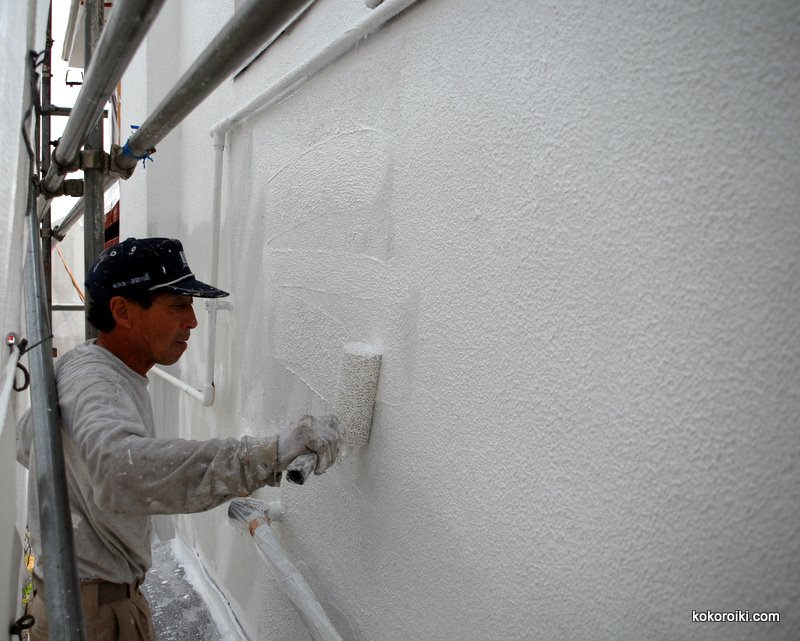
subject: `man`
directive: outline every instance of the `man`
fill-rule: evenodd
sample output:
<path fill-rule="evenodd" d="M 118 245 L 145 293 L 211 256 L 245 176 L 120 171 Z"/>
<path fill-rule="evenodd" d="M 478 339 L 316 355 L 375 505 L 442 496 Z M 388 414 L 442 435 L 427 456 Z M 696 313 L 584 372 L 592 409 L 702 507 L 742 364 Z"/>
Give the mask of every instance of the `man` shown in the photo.
<path fill-rule="evenodd" d="M 197 322 L 192 306 L 193 297 L 214 298 L 229 294 L 197 280 L 189 268 L 180 241 L 165 238 L 129 239 L 102 252 L 85 279 L 91 302 L 87 318 L 99 331 L 99 338 L 85 342 L 58 360 L 56 377 L 76 553 L 88 638 L 155 641 L 150 608 L 138 589 L 151 563 L 150 537 L 151 515 L 200 512 L 266 485 L 278 485 L 282 471 L 299 455 L 315 452 L 319 458 L 317 473 L 321 473 L 337 459 L 339 433 L 335 417 L 304 417 L 275 436 L 202 441 L 156 438 L 146 376 L 153 364 L 173 365 L 187 349 L 187 342 Z M 43 558 L 35 493 L 35 483 L 31 483 L 29 517 L 32 543 L 38 558 L 34 579 L 35 595 L 29 610 L 37 622 L 31 630 L 31 641 L 47 640 L 46 602 L 48 585 L 41 572 Z M 17 460 L 27 466 L 30 459 L 31 422 L 29 414 L 24 420 Z M 59 631 L 58 622 L 48 623 L 54 634 Z"/>

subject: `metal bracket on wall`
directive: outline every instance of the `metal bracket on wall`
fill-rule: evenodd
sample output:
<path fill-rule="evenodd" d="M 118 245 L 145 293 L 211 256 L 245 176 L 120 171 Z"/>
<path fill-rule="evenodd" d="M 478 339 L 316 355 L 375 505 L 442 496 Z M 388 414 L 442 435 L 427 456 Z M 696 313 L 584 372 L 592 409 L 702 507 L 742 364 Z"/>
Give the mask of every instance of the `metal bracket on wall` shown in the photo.
<path fill-rule="evenodd" d="M 233 310 L 233 301 L 229 300 L 219 299 L 205 299 L 205 308 L 207 312 L 216 311 L 229 311 Z"/>

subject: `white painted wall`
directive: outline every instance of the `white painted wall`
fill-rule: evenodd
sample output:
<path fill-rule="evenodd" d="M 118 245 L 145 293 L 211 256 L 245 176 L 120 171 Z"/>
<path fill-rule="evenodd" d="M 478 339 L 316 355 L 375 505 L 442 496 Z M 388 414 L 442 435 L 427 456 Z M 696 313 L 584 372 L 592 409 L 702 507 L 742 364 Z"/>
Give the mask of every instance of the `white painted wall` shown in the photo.
<path fill-rule="evenodd" d="M 207 410 L 156 380 L 151 384 L 165 433 L 197 438 L 269 432 L 305 411 L 327 412 L 335 393 L 339 348 L 349 340 L 369 340 L 383 347 L 384 359 L 371 444 L 319 479 L 258 494 L 283 503 L 287 521 L 275 527 L 345 637 L 361 641 L 483 639 L 785 639 L 800 636 L 800 438 L 800 324 L 800 5 L 789 0 L 635 3 L 423 0 L 289 97 L 231 132 L 227 149 L 220 286 L 231 291 L 236 310 L 220 316 L 216 406 Z M 238 80 L 227 83 L 163 143 L 145 175 L 146 199 L 123 191 L 123 227 L 182 237 L 197 275 L 210 269 L 211 126 L 368 13 L 361 0 L 322 0 Z M 178 533 L 194 545 L 229 596 L 251 638 L 306 639 L 302 626 L 245 537 L 232 530 L 222 508 L 177 520 Z M 145 90 L 151 107 L 233 11 L 233 2 L 170 2 L 123 86 L 124 121 L 143 122 L 146 113 L 131 113 L 128 86 Z M 692 610 L 780 611 L 780 624 L 692 624 Z M 203 372 L 201 328 L 178 371 L 199 383 Z"/>

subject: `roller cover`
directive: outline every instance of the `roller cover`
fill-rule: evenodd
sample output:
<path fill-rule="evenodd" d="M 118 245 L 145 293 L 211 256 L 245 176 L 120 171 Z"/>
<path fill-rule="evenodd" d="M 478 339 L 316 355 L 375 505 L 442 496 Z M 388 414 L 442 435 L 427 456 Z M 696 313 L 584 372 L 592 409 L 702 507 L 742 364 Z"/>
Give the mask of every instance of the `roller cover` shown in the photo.
<path fill-rule="evenodd" d="M 371 427 L 381 360 L 381 355 L 373 346 L 363 343 L 350 343 L 344 345 L 342 355 L 342 367 L 335 407 L 336 415 L 345 432 L 348 446 L 359 447 L 367 444 Z"/>

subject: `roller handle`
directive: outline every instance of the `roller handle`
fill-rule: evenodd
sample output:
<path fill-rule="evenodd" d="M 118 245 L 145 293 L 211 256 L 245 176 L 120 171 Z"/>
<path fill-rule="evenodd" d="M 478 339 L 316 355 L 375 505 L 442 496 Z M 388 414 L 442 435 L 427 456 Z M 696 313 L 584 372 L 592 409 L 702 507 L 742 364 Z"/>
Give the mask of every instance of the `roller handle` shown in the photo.
<path fill-rule="evenodd" d="M 286 476 L 288 481 L 299 485 L 303 485 L 309 475 L 313 473 L 317 465 L 317 455 L 313 453 L 299 456 L 292 461 L 286 469 Z"/>

